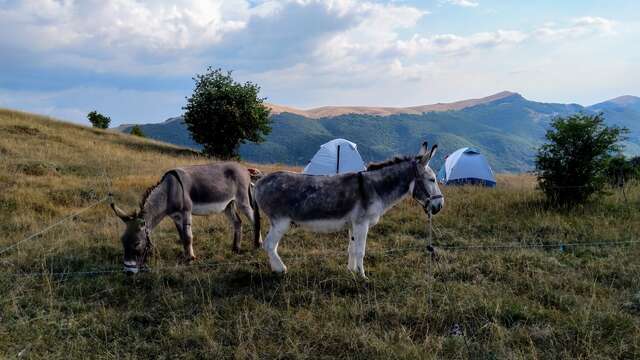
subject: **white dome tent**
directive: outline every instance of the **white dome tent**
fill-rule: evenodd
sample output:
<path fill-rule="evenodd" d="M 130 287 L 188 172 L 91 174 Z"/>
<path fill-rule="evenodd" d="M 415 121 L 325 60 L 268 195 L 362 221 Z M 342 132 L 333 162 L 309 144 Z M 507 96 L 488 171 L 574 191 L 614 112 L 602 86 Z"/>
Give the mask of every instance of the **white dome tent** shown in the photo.
<path fill-rule="evenodd" d="M 350 172 L 357 172 L 365 170 L 365 165 L 357 149 L 357 145 L 350 141 L 343 139 L 334 139 L 320 146 L 320 148 L 303 171 L 304 174 L 315 175 L 332 175 Z"/>
<path fill-rule="evenodd" d="M 438 173 L 438 180 L 444 184 L 449 185 L 462 185 L 466 184 L 479 185 L 490 187 L 496 187 L 496 180 L 493 172 L 487 160 L 477 149 L 471 148 L 461 148 L 452 153 L 446 158 L 445 162 Z"/>

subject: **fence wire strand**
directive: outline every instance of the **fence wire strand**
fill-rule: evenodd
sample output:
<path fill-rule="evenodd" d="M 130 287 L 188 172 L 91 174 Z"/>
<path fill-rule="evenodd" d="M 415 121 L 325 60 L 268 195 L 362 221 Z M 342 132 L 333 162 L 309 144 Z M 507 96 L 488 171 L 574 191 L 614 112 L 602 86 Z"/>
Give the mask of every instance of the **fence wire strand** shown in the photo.
<path fill-rule="evenodd" d="M 565 248 L 579 247 L 618 246 L 638 244 L 640 240 L 627 240 L 625 241 L 603 241 L 568 243 L 548 243 L 500 245 L 447 245 L 437 246 L 437 250 L 448 251 L 473 251 L 496 250 L 506 250 L 556 248 L 563 252 Z M 218 262 L 199 262 L 187 265 L 179 264 L 168 266 L 162 266 L 140 271 L 145 272 L 157 273 L 168 270 L 179 270 L 191 268 L 214 268 L 226 266 L 234 266 L 266 263 L 262 259 L 253 260 Z M 14 276 L 21 277 L 54 276 L 66 277 L 75 276 L 84 276 L 107 275 L 125 273 L 124 269 L 113 269 L 103 269 L 79 271 L 49 271 L 13 273 Z M 84 208 L 67 216 L 35 233 L 11 245 L 0 250 L 1 255 L 17 247 L 23 243 L 38 237 L 59 225 L 84 213 L 111 198 L 112 194 L 108 192 L 108 195 Z M 426 242 L 427 266 L 428 276 L 432 278 L 432 264 L 435 254 L 435 247 L 433 241 L 433 232 L 438 229 L 432 224 L 431 213 L 429 219 Z M 425 251 L 425 245 L 405 247 L 373 252 L 368 252 L 370 256 L 385 256 L 395 253 L 411 251 Z M 320 254 L 316 254 L 289 258 L 288 261 L 307 260 L 312 257 L 321 258 L 343 254 L 343 251 L 326 251 Z M 429 291 L 429 302 L 431 302 L 431 291 Z"/>
<path fill-rule="evenodd" d="M 4 254 L 4 253 L 17 247 L 21 244 L 28 241 L 33 239 L 47 232 L 57 226 L 65 222 L 82 214 L 100 204 L 111 198 L 111 193 L 103 198 L 76 212 L 69 215 L 33 234 L 7 247 L 0 250 L 0 255 Z"/>
<path fill-rule="evenodd" d="M 509 250 L 551 248 L 556 248 L 562 250 L 566 247 L 609 247 L 639 244 L 640 240 L 631 240 L 627 241 L 606 241 L 575 243 L 537 244 L 503 245 L 481 245 L 459 246 L 433 246 L 426 252 L 429 258 L 427 263 L 429 276 L 432 277 L 432 263 L 435 249 L 442 251 L 472 251 L 495 250 Z M 141 270 L 140 273 L 159 273 L 172 270 L 177 271 L 196 268 L 210 268 L 229 267 L 245 265 L 268 264 L 264 259 L 255 259 L 253 260 L 213 262 L 198 262 L 187 265 L 183 264 L 167 265 Z M 111 268 L 109 269 L 104 269 L 81 271 L 49 271 L 25 273 L 12 273 L 17 277 L 27 277 L 50 276 L 58 277 L 89 276 L 120 274 L 126 273 L 125 269 L 119 269 Z M 425 249 L 424 245 L 420 246 L 412 246 L 372 252 L 368 252 L 367 255 L 372 256 L 386 256 L 396 253 L 415 251 L 424 253 Z M 326 258 L 330 256 L 343 255 L 344 251 L 337 250 L 333 251 L 326 251 L 322 253 L 303 256 L 288 257 L 287 261 L 291 262 L 304 260 Z M 431 301 L 431 296 L 429 293 L 429 301 Z"/>

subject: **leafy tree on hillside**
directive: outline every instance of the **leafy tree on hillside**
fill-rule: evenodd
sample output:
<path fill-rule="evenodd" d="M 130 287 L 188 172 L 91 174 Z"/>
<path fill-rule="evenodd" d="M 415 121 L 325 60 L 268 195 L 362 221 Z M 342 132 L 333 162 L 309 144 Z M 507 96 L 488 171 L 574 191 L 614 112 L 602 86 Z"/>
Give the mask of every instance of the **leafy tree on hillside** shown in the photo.
<path fill-rule="evenodd" d="M 130 134 L 135 136 L 142 137 L 146 137 L 139 125 L 134 125 L 136 126 L 133 126 L 130 132 Z"/>
<path fill-rule="evenodd" d="M 265 99 L 258 97 L 259 86 L 250 82 L 243 84 L 234 81 L 231 72 L 223 73 L 221 69 L 213 69 L 209 67 L 206 73 L 195 77 L 195 88 L 191 97 L 187 99 L 187 105 L 182 109 L 185 110 L 184 119 L 193 139 L 204 147 L 203 153 L 225 159 L 237 157 L 239 146 L 247 141 L 258 143 L 264 141 L 264 137 L 270 133 L 271 129 L 270 111 L 263 103 Z"/>
<path fill-rule="evenodd" d="M 110 118 L 101 114 L 94 110 L 89 113 L 88 113 L 87 117 L 89 121 L 92 125 L 93 127 L 102 129 L 106 129 L 109 127 L 111 120 Z"/>
<path fill-rule="evenodd" d="M 607 181 L 606 173 L 608 164 L 613 154 L 621 150 L 620 142 L 627 130 L 619 127 L 607 127 L 604 123 L 604 118 L 602 114 L 594 115 L 576 114 L 565 118 L 559 117 L 552 121 L 551 128 L 547 131 L 545 137 L 548 142 L 540 147 L 536 159 L 536 168 L 538 172 L 538 184 L 549 200 L 560 205 L 571 205 L 584 202 L 592 195 L 601 192 Z"/>

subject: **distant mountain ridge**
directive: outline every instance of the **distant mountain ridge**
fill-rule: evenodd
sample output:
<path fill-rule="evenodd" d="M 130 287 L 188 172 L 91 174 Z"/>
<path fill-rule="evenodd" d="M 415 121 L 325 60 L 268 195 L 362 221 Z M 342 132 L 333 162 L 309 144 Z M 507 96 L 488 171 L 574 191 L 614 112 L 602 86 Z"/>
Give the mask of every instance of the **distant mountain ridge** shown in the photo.
<path fill-rule="evenodd" d="M 396 155 L 415 153 L 423 140 L 439 144 L 441 150 L 434 162 L 435 168 L 439 167 L 443 156 L 461 147 L 475 147 L 484 153 L 495 170 L 501 172 L 519 172 L 532 170 L 535 151 L 542 141 L 550 120 L 558 116 L 565 116 L 581 112 L 591 114 L 603 112 L 609 124 L 627 127 L 630 131 L 629 138 L 625 144 L 627 153 L 640 155 L 640 98 L 632 96 L 623 96 L 586 107 L 578 104 L 547 103 L 531 101 L 514 92 L 502 92 L 488 97 L 445 104 L 437 104 L 403 108 L 367 107 L 325 107 L 307 110 L 303 110 L 273 105 L 272 120 L 272 131 L 261 144 L 248 143 L 240 146 L 240 156 L 247 161 L 296 165 L 305 165 L 323 142 L 340 137 L 356 142 L 365 161 L 377 161 Z M 181 117 L 175 117 L 161 123 L 140 125 L 146 136 L 179 145 L 199 149 L 202 148 L 192 140 Z M 124 125 L 117 129 L 127 133 L 133 125 Z"/>
<path fill-rule="evenodd" d="M 285 106 L 268 103 L 266 104 L 271 110 L 274 115 L 285 113 L 290 113 L 310 118 L 317 119 L 327 117 L 332 117 L 350 114 L 370 115 L 381 116 L 388 116 L 398 114 L 411 114 L 418 115 L 427 112 L 436 112 L 443 111 L 458 110 L 477 105 L 490 102 L 518 94 L 508 91 L 504 91 L 499 93 L 482 98 L 465 100 L 449 103 L 440 103 L 409 107 L 379 107 L 357 106 L 327 106 L 303 110 Z"/>

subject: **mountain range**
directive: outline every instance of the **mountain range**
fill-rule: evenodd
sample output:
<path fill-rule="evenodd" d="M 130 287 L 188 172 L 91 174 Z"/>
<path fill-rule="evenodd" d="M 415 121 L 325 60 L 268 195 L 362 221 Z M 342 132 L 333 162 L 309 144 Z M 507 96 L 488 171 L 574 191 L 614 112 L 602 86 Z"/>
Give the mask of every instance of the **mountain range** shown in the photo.
<path fill-rule="evenodd" d="M 640 97 L 623 96 L 590 106 L 574 104 L 547 103 L 531 101 L 517 93 L 505 91 L 484 98 L 412 107 L 341 107 L 333 106 L 304 110 L 272 104 L 267 104 L 272 110 L 272 132 L 262 144 L 248 143 L 240 146 L 240 155 L 244 160 L 261 163 L 282 163 L 292 165 L 304 165 L 310 160 L 321 144 L 335 138 L 343 138 L 356 142 L 365 161 L 378 161 L 395 155 L 415 153 L 422 141 L 427 140 L 431 143 L 438 143 L 440 150 L 433 167 L 438 167 L 445 155 L 461 147 L 475 147 L 485 154 L 496 172 L 521 172 L 532 170 L 536 150 L 543 140 L 544 134 L 551 119 L 580 112 L 591 114 L 602 112 L 608 124 L 625 127 L 631 130 L 625 144 L 625 153 L 635 155 L 640 154 Z M 178 145 L 199 149 L 199 145 L 192 140 L 181 117 L 175 117 L 160 123 L 139 125 L 146 136 Z M 116 129 L 128 133 L 134 125 L 122 125 Z"/>

